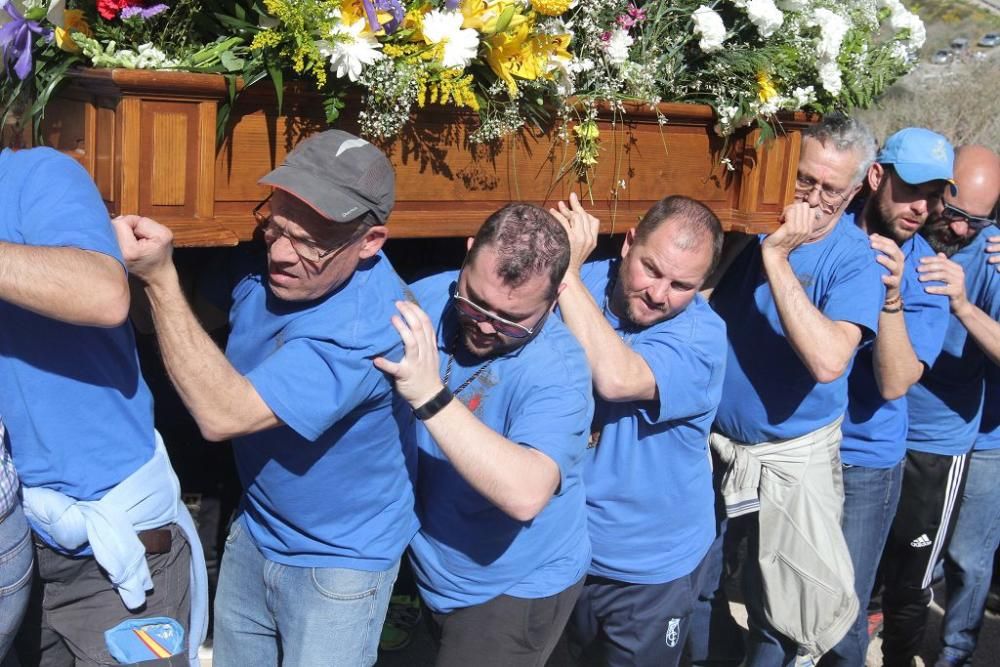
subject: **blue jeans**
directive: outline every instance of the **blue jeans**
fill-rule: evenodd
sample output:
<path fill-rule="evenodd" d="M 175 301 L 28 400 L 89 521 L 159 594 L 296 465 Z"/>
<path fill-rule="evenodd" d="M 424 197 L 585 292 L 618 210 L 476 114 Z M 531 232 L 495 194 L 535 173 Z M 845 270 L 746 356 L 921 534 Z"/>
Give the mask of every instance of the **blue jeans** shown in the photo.
<path fill-rule="evenodd" d="M 997 481 L 1000 476 L 1000 449 L 972 451 L 970 460 L 968 477 L 954 532 L 945 556 L 944 567 L 947 595 L 946 613 L 942 627 L 942 654 L 956 662 L 970 658 L 975 650 L 983 619 L 985 604 L 992 576 L 994 555 L 1000 543 L 1000 485 Z"/>
<path fill-rule="evenodd" d="M 19 503 L 6 518 L 0 520 L 0 664 L 10 647 L 20 624 L 29 599 L 33 557 L 33 548 L 30 531 Z"/>
<path fill-rule="evenodd" d="M 283 565 L 266 559 L 257 547 L 245 526 L 243 516 L 234 521 L 226 542 L 215 605 L 214 660 L 215 667 L 281 666 L 286 667 L 366 667 L 375 664 L 379 640 L 399 562 L 384 571 L 367 571 L 338 568 L 312 568 Z"/>
<path fill-rule="evenodd" d="M 864 664 L 869 641 L 867 623 L 867 608 L 881 557 L 900 497 L 903 462 L 891 468 L 885 469 L 846 465 L 842 467 L 845 494 L 842 527 L 855 571 L 855 590 L 861 605 L 857 620 L 844 638 L 822 658 L 821 666 L 856 667 Z"/>

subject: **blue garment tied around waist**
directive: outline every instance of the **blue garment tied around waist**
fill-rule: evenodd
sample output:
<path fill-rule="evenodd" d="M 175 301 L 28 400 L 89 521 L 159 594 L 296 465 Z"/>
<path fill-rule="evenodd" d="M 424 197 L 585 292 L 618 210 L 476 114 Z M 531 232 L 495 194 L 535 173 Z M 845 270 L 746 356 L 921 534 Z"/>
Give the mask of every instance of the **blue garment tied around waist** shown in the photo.
<path fill-rule="evenodd" d="M 144 548 L 135 533 L 176 523 L 184 533 L 191 550 L 190 562 L 191 608 L 188 638 L 188 654 L 192 667 L 198 667 L 198 647 L 205 638 L 207 629 L 207 574 L 201 545 L 193 520 L 180 498 L 180 484 L 173 470 L 161 437 L 157 432 L 155 451 L 151 459 L 96 501 L 79 501 L 49 488 L 23 487 L 25 513 L 34 530 L 58 550 L 78 556 L 81 548 L 89 545 L 98 564 L 107 571 L 110 580 L 128 609 L 135 610 L 145 603 L 145 591 L 153 588 Z"/>

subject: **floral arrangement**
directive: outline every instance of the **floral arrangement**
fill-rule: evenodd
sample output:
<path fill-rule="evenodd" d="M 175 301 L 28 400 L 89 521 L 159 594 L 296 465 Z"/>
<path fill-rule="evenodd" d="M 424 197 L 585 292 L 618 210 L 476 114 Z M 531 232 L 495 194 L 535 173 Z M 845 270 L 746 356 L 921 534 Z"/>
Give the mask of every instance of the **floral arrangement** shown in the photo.
<path fill-rule="evenodd" d="M 255 66 L 248 44 L 258 29 L 255 14 L 252 23 L 243 20 L 252 12 L 240 2 L 221 0 L 97 0 L 77 2 L 64 0 L 0 0 L 0 48 L 4 69 L 0 83 L 0 108 L 4 124 L 15 118 L 33 120 L 36 129 L 50 97 L 65 80 L 66 73 L 72 66 L 117 67 L 140 69 L 169 69 L 236 74 L 252 71 Z"/>
<path fill-rule="evenodd" d="M 619 114 L 626 114 L 625 100 L 636 100 L 654 107 L 661 101 L 686 101 L 710 104 L 718 115 L 717 132 L 724 136 L 751 122 L 768 128 L 781 110 L 827 111 L 868 106 L 886 87 L 912 67 L 925 38 L 924 24 L 897 0 L 325 0 L 95 0 L 0 0 L 0 47 L 6 67 L 2 98 L 8 109 L 31 82 L 32 116 L 37 116 L 69 66 L 148 67 L 240 74 L 248 85 L 269 76 L 280 92 L 288 76 L 310 79 L 324 97 L 328 120 L 336 120 L 348 91 L 361 89 L 364 101 L 359 120 L 364 134 L 382 138 L 394 136 L 423 106 L 446 105 L 478 112 L 480 123 L 472 141 L 490 141 L 515 133 L 527 124 L 563 123 L 564 135 L 577 143 L 576 166 L 584 171 L 598 161 L 601 137 L 595 120 L 599 109 L 609 106 Z"/>

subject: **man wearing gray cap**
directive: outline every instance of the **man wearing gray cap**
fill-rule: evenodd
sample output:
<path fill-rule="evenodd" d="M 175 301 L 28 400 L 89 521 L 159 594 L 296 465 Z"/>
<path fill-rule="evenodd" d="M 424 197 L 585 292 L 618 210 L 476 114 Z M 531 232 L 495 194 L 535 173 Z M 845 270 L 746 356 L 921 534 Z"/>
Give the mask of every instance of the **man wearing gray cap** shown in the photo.
<path fill-rule="evenodd" d="M 402 553 L 417 529 L 408 464 L 413 460 L 399 433 L 411 417 L 394 409 L 390 382 L 370 362 L 375 357 L 401 358 L 400 338 L 386 324 L 404 296 L 402 283 L 380 250 L 387 237 L 386 221 L 394 202 L 394 173 L 386 157 L 367 141 L 333 129 L 303 141 L 261 183 L 273 186 L 272 194 L 253 211 L 268 252 L 234 272 L 231 284 L 230 333 L 225 355 L 213 344 L 185 301 L 171 257 L 171 231 L 152 220 L 132 215 L 113 221 L 130 271 L 144 283 L 167 372 L 207 440 L 231 439 L 245 493 L 227 541 L 216 602 L 214 661 L 215 665 L 370 665 L 375 662 L 379 634 Z"/>

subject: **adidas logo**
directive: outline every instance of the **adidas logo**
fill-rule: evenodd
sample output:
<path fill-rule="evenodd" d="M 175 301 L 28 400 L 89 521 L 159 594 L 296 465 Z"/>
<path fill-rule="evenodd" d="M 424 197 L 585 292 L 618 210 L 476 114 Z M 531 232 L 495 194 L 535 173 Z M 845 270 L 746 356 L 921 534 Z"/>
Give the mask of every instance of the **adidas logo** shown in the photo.
<path fill-rule="evenodd" d="M 932 543 L 926 533 L 921 535 L 917 538 L 910 542 L 910 547 L 920 548 L 927 547 L 931 545 Z"/>

